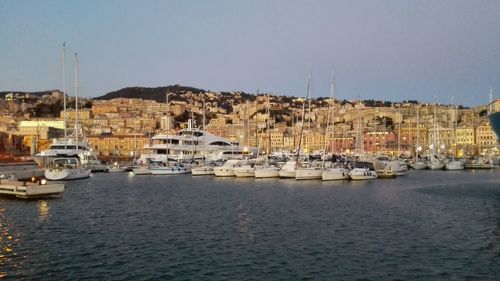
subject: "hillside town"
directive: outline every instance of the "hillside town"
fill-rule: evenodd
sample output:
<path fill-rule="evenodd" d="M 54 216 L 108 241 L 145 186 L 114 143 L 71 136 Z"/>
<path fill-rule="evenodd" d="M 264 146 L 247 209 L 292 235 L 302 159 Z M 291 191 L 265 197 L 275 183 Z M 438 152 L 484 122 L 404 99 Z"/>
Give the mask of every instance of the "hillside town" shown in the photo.
<path fill-rule="evenodd" d="M 67 95 L 67 111 L 63 110 L 63 93 L 57 89 L 42 95 L 33 95 L 29 93 L 7 93 L 0 101 L 0 154 L 2 159 L 18 156 L 28 156 L 44 150 L 56 139 L 63 137 L 65 120 L 70 132 L 77 119 L 93 149 L 103 159 L 114 157 L 134 157 L 142 152 L 145 145 L 149 143 L 152 136 L 162 133 L 172 134 L 188 126 L 188 120 L 193 120 L 194 125 L 215 135 L 220 136 L 247 147 L 259 147 L 266 153 L 295 151 L 299 143 L 306 154 L 325 150 L 337 153 L 348 153 L 356 151 L 397 156 L 423 154 L 437 142 L 439 153 L 451 156 L 466 157 L 497 152 L 497 139 L 491 128 L 486 113 L 486 105 L 473 108 L 465 108 L 461 106 L 423 103 L 409 101 L 393 103 L 389 102 L 332 100 L 328 98 L 307 99 L 302 97 L 288 97 L 265 93 L 251 95 L 241 92 L 221 93 L 209 91 L 194 92 L 190 91 L 165 92 L 161 97 L 162 101 L 149 99 L 136 98 L 88 99 L 78 99 L 78 111 L 75 111 L 75 98 Z"/>

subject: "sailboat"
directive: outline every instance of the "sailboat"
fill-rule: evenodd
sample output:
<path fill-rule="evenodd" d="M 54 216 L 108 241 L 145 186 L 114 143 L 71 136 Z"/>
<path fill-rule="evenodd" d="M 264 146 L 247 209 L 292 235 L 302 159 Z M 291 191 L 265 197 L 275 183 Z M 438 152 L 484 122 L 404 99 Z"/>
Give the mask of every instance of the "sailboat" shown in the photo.
<path fill-rule="evenodd" d="M 271 150 L 271 146 L 270 121 L 271 116 L 270 113 L 270 95 L 268 92 L 268 98 L 266 110 L 267 119 L 266 122 L 266 126 L 268 138 L 268 147 L 266 155 L 265 162 L 262 166 L 256 166 L 255 169 L 254 174 L 255 178 L 268 178 L 279 177 L 279 168 L 269 163 L 269 157 Z"/>
<path fill-rule="evenodd" d="M 462 170 L 465 168 L 463 162 L 459 160 L 455 159 L 456 153 L 456 131 L 458 116 L 458 108 L 455 104 L 455 118 L 453 132 L 453 141 L 455 145 L 455 150 L 453 154 L 451 159 L 447 162 L 445 164 L 445 169 L 448 170 Z"/>
<path fill-rule="evenodd" d="M 378 177 L 377 173 L 372 162 L 354 161 L 356 162 L 351 163 L 353 167 L 349 172 L 349 175 L 352 180 L 363 180 L 374 179 Z M 355 149 L 358 154 L 357 158 L 364 156 L 359 152 L 365 150 L 363 149 L 362 128 L 362 124 L 360 111 L 360 107 L 358 108 L 357 127 L 356 147 Z"/>
<path fill-rule="evenodd" d="M 416 147 L 414 163 L 412 165 L 412 169 L 417 170 L 427 169 L 427 163 L 420 157 L 420 153 L 422 149 L 419 142 L 420 138 L 420 120 L 419 116 L 420 108 L 420 104 L 417 108 L 417 123 L 416 134 L 417 132 L 416 141 Z"/>
<path fill-rule="evenodd" d="M 90 176 L 92 170 L 84 168 L 81 164 L 79 158 L 71 157 L 65 157 L 61 158 L 56 158 L 50 163 L 49 167 L 45 169 L 44 175 L 46 179 L 51 180 L 65 180 L 86 178 Z M 76 52 L 75 55 L 75 124 L 75 129 L 74 133 L 76 140 L 76 144 L 78 144 L 79 125 L 78 122 L 78 57 Z M 63 71 L 64 73 L 65 44 L 63 42 Z M 65 124 L 65 132 L 66 130 L 66 122 Z M 64 103 L 64 109 L 66 106 Z M 64 113 L 66 117 L 66 112 L 64 112 Z"/>
<path fill-rule="evenodd" d="M 431 145 L 431 150 L 429 162 L 429 169 L 434 170 L 441 170 L 444 168 L 444 164 L 441 160 L 436 152 L 436 149 L 438 149 L 437 145 L 439 144 L 439 133 L 437 121 L 437 103 L 435 103 L 434 108 L 434 127 L 433 138 L 433 142 Z"/>
<path fill-rule="evenodd" d="M 323 181 L 334 180 L 340 180 L 349 179 L 349 169 L 342 163 L 334 162 L 331 167 L 323 169 L 321 175 Z M 334 135 L 335 130 L 334 129 L 335 125 L 334 110 L 333 106 L 334 102 L 335 90 L 335 72 L 333 69 L 333 76 L 331 88 L 330 106 L 328 112 L 328 116 L 327 127 L 325 131 L 325 146 L 324 151 L 326 151 L 327 143 L 327 137 L 329 128 L 330 120 L 330 113 L 331 115 L 331 135 Z M 325 157 L 325 153 L 323 153 L 323 167 L 324 165 Z M 335 157 L 332 158 L 334 161 Z"/>
<path fill-rule="evenodd" d="M 322 173 L 323 167 L 319 166 L 314 166 L 310 164 L 309 162 L 308 167 L 303 168 L 301 167 L 297 167 L 295 177 L 296 181 L 297 180 L 321 179 L 321 175 Z M 311 113 L 310 104 L 311 78 L 311 76 L 308 83 L 307 100 L 309 101 L 308 118 L 309 123 L 308 130 L 310 130 L 310 122 L 311 120 L 310 115 Z M 302 140 L 303 132 L 303 123 L 302 121 L 301 138 Z M 299 148 L 299 154 L 300 152 L 300 146 Z"/>
<path fill-rule="evenodd" d="M 296 156 L 294 160 L 293 157 L 289 158 L 285 165 L 280 169 L 279 174 L 280 178 L 296 178 L 296 172 L 298 168 L 300 160 L 300 155 L 302 147 L 303 132 L 304 128 L 305 108 L 305 104 L 305 100 L 302 106 L 302 115 L 301 128 L 298 148 Z M 309 80 L 307 88 L 307 97 L 309 94 L 310 87 L 311 81 L 311 77 L 309 77 Z"/>

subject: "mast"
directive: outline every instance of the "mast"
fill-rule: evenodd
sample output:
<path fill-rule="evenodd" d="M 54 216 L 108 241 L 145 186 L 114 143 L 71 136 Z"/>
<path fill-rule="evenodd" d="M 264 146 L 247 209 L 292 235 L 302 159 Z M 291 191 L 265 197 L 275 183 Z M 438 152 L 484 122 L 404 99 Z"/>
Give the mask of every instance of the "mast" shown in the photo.
<path fill-rule="evenodd" d="M 416 135 L 417 133 L 416 140 L 416 150 L 417 158 L 419 157 L 419 153 L 420 147 L 419 140 L 420 136 L 419 129 L 420 126 L 419 125 L 420 120 L 419 119 L 419 113 L 420 103 L 417 107 L 417 122 Z"/>
<path fill-rule="evenodd" d="M 398 132 L 397 149 L 398 153 L 397 157 L 399 158 L 401 153 L 400 150 L 400 140 L 401 132 L 402 118 L 400 108 L 400 106 L 398 106 Z"/>
<path fill-rule="evenodd" d="M 332 120 L 332 122 L 334 122 L 332 110 L 332 106 L 335 88 L 335 69 L 332 69 L 332 81 L 330 95 L 330 101 L 329 107 L 327 113 L 327 125 L 325 129 L 324 139 L 325 143 L 324 144 L 324 148 L 322 157 L 323 159 L 322 164 L 323 169 L 324 167 L 326 150 L 327 148 L 327 139 L 329 134 L 330 124 L 330 116 Z"/>
<path fill-rule="evenodd" d="M 268 91 L 268 97 L 266 113 L 267 117 L 266 128 L 268 136 L 268 148 L 266 154 L 266 163 L 268 159 L 271 149 L 271 143 L 270 124 L 270 94 Z"/>
<path fill-rule="evenodd" d="M 298 149 L 297 156 L 296 162 L 297 160 L 297 168 L 298 166 L 300 155 L 301 150 L 302 142 L 304 127 L 305 109 L 306 99 L 303 104 L 302 109 L 301 132 L 300 130 L 300 134 L 299 143 Z M 308 83 L 307 88 L 307 98 L 309 97 L 310 88 L 311 84 L 311 74 L 310 74 Z"/>
<path fill-rule="evenodd" d="M 67 122 L 66 101 L 66 75 L 65 71 L 66 57 L 66 42 L 63 42 L 62 47 L 63 45 L 62 62 L 62 77 L 63 97 L 63 104 L 64 124 L 64 148 L 66 152 L 67 146 Z"/>
<path fill-rule="evenodd" d="M 202 130 L 205 131 L 205 124 L 206 120 L 205 113 L 205 100 L 203 97 L 202 102 Z"/>
<path fill-rule="evenodd" d="M 75 53 L 75 74 L 74 72 L 75 78 L 74 76 L 75 82 L 75 128 L 75 135 L 76 149 L 78 149 L 78 135 L 79 131 L 78 120 L 78 56 L 76 52 Z"/>

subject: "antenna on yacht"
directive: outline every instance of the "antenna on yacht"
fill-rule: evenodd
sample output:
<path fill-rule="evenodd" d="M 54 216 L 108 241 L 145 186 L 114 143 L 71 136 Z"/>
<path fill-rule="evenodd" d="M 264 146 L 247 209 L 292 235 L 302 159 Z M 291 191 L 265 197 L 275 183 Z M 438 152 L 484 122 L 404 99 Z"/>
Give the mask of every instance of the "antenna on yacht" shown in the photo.
<path fill-rule="evenodd" d="M 63 99 L 64 129 L 64 148 L 66 152 L 67 146 L 67 122 L 66 101 L 66 75 L 65 71 L 66 57 L 66 42 L 63 42 L 62 47 L 63 45 L 62 62 L 62 75 Z"/>

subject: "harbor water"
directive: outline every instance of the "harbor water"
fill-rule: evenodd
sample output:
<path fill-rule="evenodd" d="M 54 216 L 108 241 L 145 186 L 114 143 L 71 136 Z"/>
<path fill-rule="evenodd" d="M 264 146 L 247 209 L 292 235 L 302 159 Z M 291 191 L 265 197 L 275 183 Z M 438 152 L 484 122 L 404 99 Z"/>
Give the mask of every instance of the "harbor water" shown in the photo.
<path fill-rule="evenodd" d="M 500 280 L 500 170 L 466 170 L 453 172 L 437 171 L 410 171 L 407 175 L 393 179 L 330 182 L 269 179 L 250 179 L 180 176 L 136 176 L 126 173 L 92 174 L 92 178 L 67 182 L 65 194 L 59 199 L 23 201 L 0 196 L 0 276 L 9 279 L 32 280 L 416 280 Z"/>

